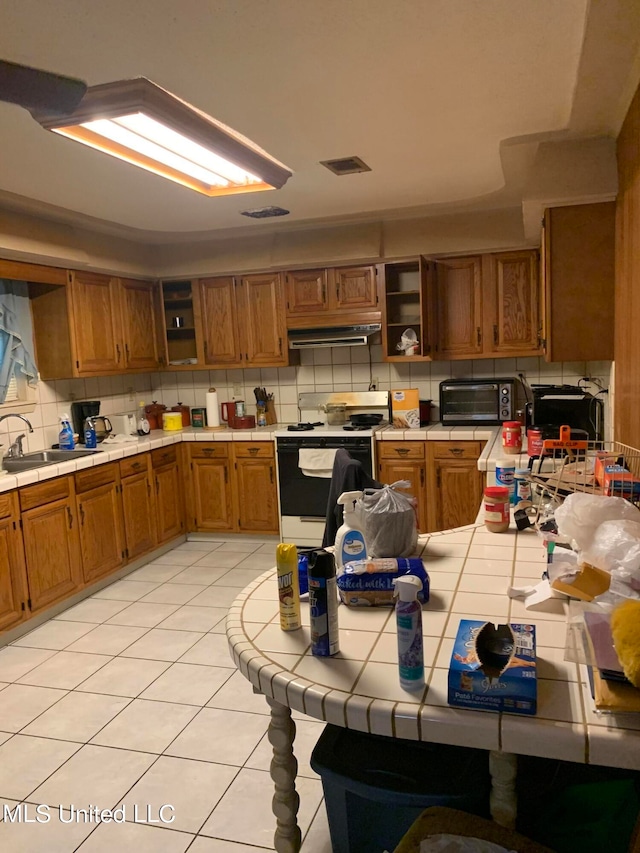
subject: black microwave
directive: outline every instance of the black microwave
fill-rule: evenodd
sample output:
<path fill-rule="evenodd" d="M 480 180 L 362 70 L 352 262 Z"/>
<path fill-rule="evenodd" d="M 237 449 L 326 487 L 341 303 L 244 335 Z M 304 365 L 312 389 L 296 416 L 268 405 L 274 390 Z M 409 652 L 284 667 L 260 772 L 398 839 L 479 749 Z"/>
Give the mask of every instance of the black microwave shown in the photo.
<path fill-rule="evenodd" d="M 458 379 L 441 382 L 439 387 L 440 419 L 443 425 L 455 426 L 478 425 L 498 425 L 505 421 L 514 420 L 516 416 L 516 392 L 518 380 L 513 378 L 501 379 Z"/>

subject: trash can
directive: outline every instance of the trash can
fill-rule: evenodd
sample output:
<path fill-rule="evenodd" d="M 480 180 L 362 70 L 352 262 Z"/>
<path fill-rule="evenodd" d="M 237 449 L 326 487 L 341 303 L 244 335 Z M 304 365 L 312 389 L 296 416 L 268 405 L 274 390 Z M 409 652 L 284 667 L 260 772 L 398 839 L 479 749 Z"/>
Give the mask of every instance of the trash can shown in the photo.
<path fill-rule="evenodd" d="M 324 793 L 333 853 L 381 853 L 385 850 L 392 850 L 422 811 L 431 806 L 446 806 L 488 817 L 490 781 L 487 752 L 483 750 L 403 740 L 364 733 L 327 725 L 312 754 L 311 766 L 321 777 Z"/>

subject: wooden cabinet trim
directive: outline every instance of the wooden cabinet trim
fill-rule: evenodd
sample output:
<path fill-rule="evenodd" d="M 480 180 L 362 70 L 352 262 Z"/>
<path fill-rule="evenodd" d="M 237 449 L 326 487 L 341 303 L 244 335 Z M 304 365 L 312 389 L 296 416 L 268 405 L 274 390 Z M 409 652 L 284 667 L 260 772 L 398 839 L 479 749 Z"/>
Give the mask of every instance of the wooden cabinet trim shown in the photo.
<path fill-rule="evenodd" d="M 54 501 L 68 498 L 73 492 L 71 476 L 56 478 L 37 484 L 20 488 L 19 491 L 20 505 L 23 512 Z"/>
<path fill-rule="evenodd" d="M 155 468 L 171 464 L 175 464 L 177 461 L 177 452 L 176 445 L 171 445 L 173 446 L 158 448 L 151 451 L 152 468 Z"/>
<path fill-rule="evenodd" d="M 189 454 L 191 459 L 224 459 L 228 458 L 229 450 L 226 442 L 196 442 L 189 445 Z"/>
<path fill-rule="evenodd" d="M 94 488 L 116 482 L 119 482 L 119 467 L 117 462 L 110 462 L 91 469 L 86 469 L 75 474 L 75 484 L 77 493 L 84 492 Z"/>
<path fill-rule="evenodd" d="M 425 441 L 413 441 L 409 440 L 405 441 L 400 440 L 396 441 L 388 441 L 382 440 L 377 443 L 378 449 L 377 453 L 379 458 L 399 460 L 406 459 L 423 459 L 425 456 Z"/>
<path fill-rule="evenodd" d="M 124 479 L 128 477 L 137 475 L 143 472 L 149 471 L 150 453 L 142 453 L 135 456 L 120 460 L 119 465 L 120 477 Z"/>

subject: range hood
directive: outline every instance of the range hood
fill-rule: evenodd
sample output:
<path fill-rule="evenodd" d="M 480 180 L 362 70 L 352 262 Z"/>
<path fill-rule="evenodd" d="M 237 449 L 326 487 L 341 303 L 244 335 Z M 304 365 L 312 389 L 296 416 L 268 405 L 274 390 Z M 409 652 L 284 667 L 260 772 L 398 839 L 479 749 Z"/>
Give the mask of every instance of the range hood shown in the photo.
<path fill-rule="evenodd" d="M 357 325 L 338 327 L 292 330 L 288 331 L 289 349 L 299 349 L 338 346 L 355 346 L 368 344 L 368 337 L 381 330 L 381 324 L 375 323 L 373 324 Z"/>

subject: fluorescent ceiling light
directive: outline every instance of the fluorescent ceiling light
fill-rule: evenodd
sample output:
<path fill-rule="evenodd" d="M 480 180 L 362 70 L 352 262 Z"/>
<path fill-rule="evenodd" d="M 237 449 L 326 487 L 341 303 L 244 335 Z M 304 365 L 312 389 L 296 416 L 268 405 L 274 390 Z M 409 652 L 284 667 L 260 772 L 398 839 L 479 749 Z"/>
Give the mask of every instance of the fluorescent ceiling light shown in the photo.
<path fill-rule="evenodd" d="M 46 115 L 32 110 L 33 117 L 45 128 L 121 159 L 209 196 L 258 191 L 282 187 L 291 175 L 291 171 L 245 137 L 188 104 L 145 78 L 130 80 L 90 87 L 75 111 L 69 115 Z"/>

